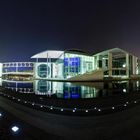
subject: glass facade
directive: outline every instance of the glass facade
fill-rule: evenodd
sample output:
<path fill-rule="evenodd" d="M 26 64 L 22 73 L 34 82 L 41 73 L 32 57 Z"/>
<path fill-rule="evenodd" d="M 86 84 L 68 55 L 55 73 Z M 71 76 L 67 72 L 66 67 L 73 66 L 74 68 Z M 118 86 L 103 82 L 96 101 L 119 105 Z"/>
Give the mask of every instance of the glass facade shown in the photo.
<path fill-rule="evenodd" d="M 35 69 L 34 74 L 35 78 L 43 78 L 41 79 L 49 78 L 53 78 L 53 74 L 54 76 L 53 72 L 53 68 L 54 70 L 53 63 L 55 62 L 48 62 L 50 63 L 44 62 L 39 62 L 35 64 Z"/>
<path fill-rule="evenodd" d="M 23 63 L 19 62 L 15 62 L 17 63 L 4 63 L 3 66 L 2 71 L 3 73 L 18 72 L 26 72 L 33 73 L 33 70 L 34 64 L 30 62 L 21 62 Z"/>
<path fill-rule="evenodd" d="M 75 76 L 79 74 L 83 74 L 83 73 L 92 71 L 94 67 L 94 63 L 93 59 L 95 58 L 92 57 L 80 54 L 65 53 L 64 56 L 64 63 L 63 61 L 64 65 L 64 77 L 67 78 Z"/>
<path fill-rule="evenodd" d="M 34 63 L 30 62 L 13 62 L 9 63 L 3 63 L 2 70 L 2 76 L 3 78 L 9 80 L 7 79 L 12 80 L 17 80 L 21 81 L 26 80 L 31 80 L 33 78 L 34 68 Z"/>
<path fill-rule="evenodd" d="M 71 57 L 69 58 L 64 58 L 64 71 L 65 75 L 69 75 L 69 73 L 75 75 L 73 74 L 78 74 L 80 71 L 80 65 L 81 67 L 80 62 L 80 58 L 76 57 L 72 57 L 74 58 Z"/>
<path fill-rule="evenodd" d="M 126 54 L 125 53 L 121 54 L 119 57 L 117 53 L 117 57 L 116 55 L 112 56 L 113 57 L 112 60 L 112 75 L 115 76 L 126 76 L 127 74 L 126 61 L 127 57 L 126 59 Z"/>
<path fill-rule="evenodd" d="M 96 69 L 103 69 L 104 71 L 104 77 L 118 77 L 122 78 L 123 77 L 127 78 L 133 75 L 139 74 L 139 59 L 136 57 L 128 53 L 123 50 L 118 48 L 113 48 L 115 49 L 112 49 L 98 53 L 99 54 L 94 55 L 95 61 L 95 65 Z"/>
<path fill-rule="evenodd" d="M 37 59 L 35 63 L 31 62 L 19 62 L 3 63 L 2 66 L 2 74 L 4 75 L 8 74 L 15 74 L 15 77 L 17 77 L 16 73 L 17 74 L 32 74 L 32 77 L 36 79 L 66 79 L 78 76 L 80 77 L 82 74 L 86 74 L 83 76 L 90 74 L 94 77 L 94 76 L 98 79 L 99 75 L 93 76 L 94 71 L 95 73 L 102 69 L 103 73 L 103 74 L 100 73 L 102 79 L 105 77 L 127 77 L 127 78 L 133 75 L 139 75 L 140 73 L 140 59 L 128 53 L 123 50 L 118 48 L 114 48 L 114 49 L 107 50 L 99 53 L 92 56 L 90 56 L 81 51 L 68 50 L 64 51 L 49 51 L 43 52 L 43 55 L 36 55 L 33 57 Z M 10 75 L 10 79 L 13 75 L 12 76 Z M 41 61 L 38 60 L 40 59 Z"/>
<path fill-rule="evenodd" d="M 48 74 L 49 76 L 50 72 L 50 67 L 45 64 L 42 64 L 38 66 L 38 71 L 37 69 L 38 75 L 38 76 L 42 78 L 46 78 Z"/>
<path fill-rule="evenodd" d="M 115 68 L 124 68 L 126 65 L 126 58 L 124 57 L 122 58 L 114 58 L 112 61 L 112 67 Z"/>
<path fill-rule="evenodd" d="M 40 78 L 52 78 L 65 79 L 77 76 L 78 75 L 79 75 L 96 71 L 99 69 L 102 69 L 104 77 L 119 77 L 121 76 L 128 77 L 133 74 L 136 73 L 136 67 L 137 69 L 137 74 L 140 70 L 138 69 L 138 65 L 136 61 L 133 60 L 136 59 L 137 61 L 137 58 L 118 48 L 113 48 L 115 49 L 108 50 L 92 56 L 89 56 L 81 52 L 76 51 L 65 51 L 55 60 L 57 61 L 50 62 L 53 66 L 49 67 L 51 68 L 47 68 L 47 66 L 43 65 L 38 68 L 37 67 L 38 74 Z M 50 75 L 49 74 L 51 70 L 51 77 L 46 75 Z"/>

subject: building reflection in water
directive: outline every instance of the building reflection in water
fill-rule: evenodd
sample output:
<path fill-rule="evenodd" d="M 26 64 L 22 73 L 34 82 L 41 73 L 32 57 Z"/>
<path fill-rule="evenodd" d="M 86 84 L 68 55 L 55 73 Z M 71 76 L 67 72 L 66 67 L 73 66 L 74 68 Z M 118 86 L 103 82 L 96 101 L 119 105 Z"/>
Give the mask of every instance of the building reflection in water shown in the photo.
<path fill-rule="evenodd" d="M 70 99 L 89 98 L 106 97 L 115 95 L 119 94 L 118 95 L 122 94 L 131 93 L 134 91 L 138 91 L 140 90 L 139 81 L 118 81 L 110 82 L 102 83 L 104 82 L 81 83 L 77 83 L 59 82 L 55 82 L 43 80 L 27 81 L 29 82 L 19 81 L 5 81 L 5 80 L 1 82 L 3 87 L 21 93 L 31 93 L 37 95 L 45 95 L 48 97 L 59 98 Z"/>
<path fill-rule="evenodd" d="M 55 97 L 59 98 L 70 99 L 87 98 L 92 98 L 96 97 L 99 89 L 98 89 L 94 87 L 85 86 L 72 84 L 73 83 L 63 82 L 55 82 L 43 80 L 36 80 L 35 82 L 34 80 L 35 86 L 34 85 L 35 89 L 35 94 L 40 95 L 46 95 Z"/>
<path fill-rule="evenodd" d="M 18 81 L 4 81 L 6 80 L 2 81 L 2 86 L 7 89 L 12 89 L 10 90 L 22 93 L 34 93 L 33 84 L 33 82 L 26 82 L 20 81 L 22 82 Z"/>

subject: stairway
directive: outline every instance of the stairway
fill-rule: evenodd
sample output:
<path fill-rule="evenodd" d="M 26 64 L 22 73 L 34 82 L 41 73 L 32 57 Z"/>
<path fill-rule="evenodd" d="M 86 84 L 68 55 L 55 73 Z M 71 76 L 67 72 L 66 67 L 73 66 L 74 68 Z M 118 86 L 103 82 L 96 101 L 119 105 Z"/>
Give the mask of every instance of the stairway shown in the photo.
<path fill-rule="evenodd" d="M 83 74 L 78 75 L 67 79 L 67 80 L 72 81 L 98 81 L 103 80 L 104 74 L 104 73 L 103 69 L 97 69 L 99 70 L 90 71 L 92 72 L 87 72 Z"/>

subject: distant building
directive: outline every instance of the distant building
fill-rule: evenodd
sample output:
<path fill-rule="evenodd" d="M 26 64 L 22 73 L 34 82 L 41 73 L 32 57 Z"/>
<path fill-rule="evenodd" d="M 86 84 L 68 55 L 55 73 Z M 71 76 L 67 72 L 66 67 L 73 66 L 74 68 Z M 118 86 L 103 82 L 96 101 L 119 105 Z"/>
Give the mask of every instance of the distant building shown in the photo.
<path fill-rule="evenodd" d="M 2 66 L 2 75 L 3 79 L 12 80 L 29 80 L 33 77 L 34 73 L 33 68 L 34 70 L 34 63 L 32 62 L 6 62 L 8 63 L 3 63 Z"/>
<path fill-rule="evenodd" d="M 128 78 L 135 75 L 139 75 L 140 73 L 140 59 L 137 57 L 119 48 L 112 48 L 114 49 L 107 50 L 94 55 L 93 56 L 95 60 L 95 65 L 96 69 L 103 69 L 104 73 L 104 77 L 124 77 Z"/>

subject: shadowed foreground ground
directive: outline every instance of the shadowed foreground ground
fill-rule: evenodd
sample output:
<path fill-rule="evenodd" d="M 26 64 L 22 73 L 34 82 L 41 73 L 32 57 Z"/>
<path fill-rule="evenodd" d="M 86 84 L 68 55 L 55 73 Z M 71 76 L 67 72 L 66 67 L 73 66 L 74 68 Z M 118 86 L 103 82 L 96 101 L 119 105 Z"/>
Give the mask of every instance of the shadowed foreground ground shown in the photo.
<path fill-rule="evenodd" d="M 6 110 L 7 111 L 11 113 L 17 118 L 22 121 L 26 122 L 25 127 L 28 132 L 30 131 L 34 132 L 34 128 L 36 128 L 36 130 L 39 130 L 38 133 L 34 133 L 34 135 L 38 135 L 39 133 L 43 133 L 41 139 L 71 139 L 100 140 L 125 140 L 123 139 L 132 140 L 139 140 L 140 138 L 140 106 L 135 106 L 137 107 L 130 108 L 121 112 L 100 116 L 94 116 L 88 117 L 86 116 L 82 117 L 58 115 L 47 113 L 29 108 L 22 105 L 20 105 L 2 97 L 0 97 L 0 106 Z M 32 139 L 38 139 L 38 137 L 34 138 Z"/>

